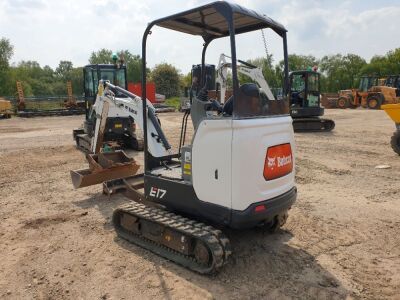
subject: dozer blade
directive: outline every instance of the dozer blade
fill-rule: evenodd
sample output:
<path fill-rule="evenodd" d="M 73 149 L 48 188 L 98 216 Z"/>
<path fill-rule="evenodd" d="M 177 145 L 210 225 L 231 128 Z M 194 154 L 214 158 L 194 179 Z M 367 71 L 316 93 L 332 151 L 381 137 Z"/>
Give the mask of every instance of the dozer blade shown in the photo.
<path fill-rule="evenodd" d="M 108 153 L 88 154 L 86 157 L 89 164 L 89 168 L 80 170 L 70 171 L 72 182 L 75 188 L 80 188 L 102 183 L 106 181 L 129 177 L 136 174 L 140 167 L 136 163 L 134 159 L 130 158 L 122 151 L 117 151 Z"/>

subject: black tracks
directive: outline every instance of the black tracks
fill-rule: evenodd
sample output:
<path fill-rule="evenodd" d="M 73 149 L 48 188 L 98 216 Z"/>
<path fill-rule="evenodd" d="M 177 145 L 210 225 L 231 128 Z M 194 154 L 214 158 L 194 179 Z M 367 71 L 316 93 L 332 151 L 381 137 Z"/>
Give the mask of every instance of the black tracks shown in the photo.
<path fill-rule="evenodd" d="M 333 120 L 320 118 L 293 118 L 293 127 L 295 132 L 328 132 L 333 130 L 335 126 L 335 124 Z"/>
<path fill-rule="evenodd" d="M 192 220 L 186 218 L 156 207 L 149 207 L 139 203 L 133 202 L 133 203 L 121 206 L 114 211 L 112 221 L 118 235 L 122 238 L 151 251 L 163 257 L 179 264 L 187 268 L 202 274 L 211 274 L 216 272 L 226 263 L 231 252 L 230 243 L 220 230 L 196 221 Z M 181 234 L 188 238 L 202 242 L 207 248 L 210 254 L 210 260 L 208 264 L 203 264 L 197 261 L 193 255 L 187 255 L 148 239 L 140 234 L 130 231 L 121 226 L 121 219 L 124 213 L 142 220 L 150 221 L 162 226 L 166 229 L 172 230 Z"/>

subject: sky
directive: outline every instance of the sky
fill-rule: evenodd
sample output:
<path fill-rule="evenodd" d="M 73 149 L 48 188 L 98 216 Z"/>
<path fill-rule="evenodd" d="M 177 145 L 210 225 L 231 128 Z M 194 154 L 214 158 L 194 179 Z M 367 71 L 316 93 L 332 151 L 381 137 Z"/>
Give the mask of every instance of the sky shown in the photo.
<path fill-rule="evenodd" d="M 55 69 L 60 60 L 70 60 L 75 67 L 87 64 L 91 52 L 104 48 L 114 50 L 127 49 L 134 54 L 141 54 L 141 44 L 143 32 L 150 21 L 205 4 L 211 1 L 195 0 L 81 0 L 0 0 L 0 37 L 8 38 L 14 47 L 14 55 L 10 62 L 16 63 L 22 60 L 36 60 L 43 66 L 48 65 Z M 377 1 L 369 0 L 339 1 L 317 0 L 238 0 L 231 1 L 266 15 L 284 25 L 288 31 L 288 45 L 289 53 L 313 55 L 319 58 L 325 55 L 339 53 L 343 54 L 352 53 L 360 55 L 368 61 L 374 54 L 383 55 L 388 51 L 400 47 L 399 31 L 400 25 L 400 0 L 385 0 Z M 202 42 L 200 38 L 173 32 L 155 27 L 148 43 L 148 66 L 152 67 L 158 63 L 167 62 L 176 65 L 183 73 L 187 73 L 193 64 L 200 63 Z M 266 55 L 261 32 L 257 32 L 237 37 L 238 58 L 245 60 Z M 268 53 L 272 53 L 276 63 L 282 58 L 282 40 L 270 30 L 265 30 Z M 219 53 L 229 54 L 229 42 L 225 39 L 211 44 L 207 56 L 207 63 L 218 64 Z"/>

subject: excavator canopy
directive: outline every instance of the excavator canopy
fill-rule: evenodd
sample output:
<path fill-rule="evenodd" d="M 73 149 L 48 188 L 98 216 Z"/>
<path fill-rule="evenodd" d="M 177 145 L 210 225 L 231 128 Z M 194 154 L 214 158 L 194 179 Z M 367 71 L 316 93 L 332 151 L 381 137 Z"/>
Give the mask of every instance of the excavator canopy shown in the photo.
<path fill-rule="evenodd" d="M 281 24 L 264 15 L 261 15 L 255 11 L 244 8 L 238 5 L 222 1 L 218 1 L 183 12 L 153 21 L 150 25 L 155 25 L 177 31 L 183 32 L 189 34 L 202 36 L 205 41 L 210 41 L 217 38 L 229 36 L 229 25 L 227 21 L 232 18 L 236 34 L 252 31 L 264 28 L 270 28 L 281 36 L 287 31 Z"/>

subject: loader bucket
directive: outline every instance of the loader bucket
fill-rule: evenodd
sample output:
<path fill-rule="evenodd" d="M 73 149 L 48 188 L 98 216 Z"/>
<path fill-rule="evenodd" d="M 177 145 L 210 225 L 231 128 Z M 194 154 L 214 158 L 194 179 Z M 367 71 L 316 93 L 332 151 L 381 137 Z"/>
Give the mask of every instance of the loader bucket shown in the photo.
<path fill-rule="evenodd" d="M 381 107 L 396 124 L 399 124 L 400 122 L 400 104 L 385 104 L 387 105 L 382 105 Z"/>
<path fill-rule="evenodd" d="M 112 180 L 129 177 L 136 174 L 140 167 L 133 159 L 129 157 L 122 151 L 117 151 L 108 153 L 88 154 L 86 157 L 89 164 L 89 169 L 74 170 L 70 171 L 72 181 L 74 188 L 78 188 L 90 186 Z"/>

